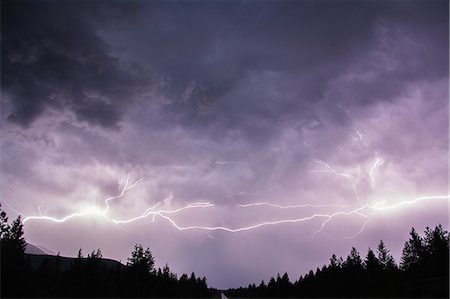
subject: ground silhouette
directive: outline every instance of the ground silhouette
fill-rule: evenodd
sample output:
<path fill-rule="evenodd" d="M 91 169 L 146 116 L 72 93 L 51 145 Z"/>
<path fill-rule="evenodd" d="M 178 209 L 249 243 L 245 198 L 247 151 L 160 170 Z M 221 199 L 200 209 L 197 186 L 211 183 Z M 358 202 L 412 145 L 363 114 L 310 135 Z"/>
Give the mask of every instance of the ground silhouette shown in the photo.
<path fill-rule="evenodd" d="M 354 246 L 345 260 L 332 255 L 329 264 L 303 275 L 297 281 L 291 282 L 287 274 L 282 275 L 278 274 L 276 278 L 272 277 L 267 284 L 263 280 L 259 285 L 251 284 L 244 288 L 230 289 L 224 293 L 230 297 L 253 298 L 297 297 L 316 298 L 345 297 L 372 297 L 379 298 L 383 297 L 426 298 L 449 298 L 449 234 L 441 225 L 437 225 L 434 229 L 426 228 L 422 238 L 413 227 L 410 233 L 410 238 L 405 242 L 401 259 L 398 266 L 382 240 L 375 251 L 369 248 L 364 260 Z"/>

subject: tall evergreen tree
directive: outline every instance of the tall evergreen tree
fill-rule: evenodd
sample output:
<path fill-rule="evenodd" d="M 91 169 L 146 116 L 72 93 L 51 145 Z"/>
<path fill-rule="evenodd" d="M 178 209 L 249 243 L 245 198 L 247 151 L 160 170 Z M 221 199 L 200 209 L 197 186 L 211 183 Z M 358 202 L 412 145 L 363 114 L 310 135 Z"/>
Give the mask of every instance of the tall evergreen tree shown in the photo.
<path fill-rule="evenodd" d="M 424 264 L 425 248 L 423 240 L 413 227 L 410 233 L 410 239 L 405 242 L 402 254 L 400 266 L 401 266 L 402 270 L 407 271 L 414 275 L 418 275 L 422 269 Z"/>
<path fill-rule="evenodd" d="M 7 218 L 6 212 L 4 212 L 1 208 L 1 203 L 0 206 L 0 240 L 1 240 L 8 237 L 9 231 L 8 216 Z"/>
<path fill-rule="evenodd" d="M 10 228 L 9 239 L 10 237 L 11 242 L 11 246 L 14 246 L 14 251 L 22 255 L 25 253 L 26 246 L 26 242 L 24 237 L 23 236 L 24 234 L 23 225 L 21 221 L 21 216 L 19 215 L 13 222 Z"/>
<path fill-rule="evenodd" d="M 138 297 L 147 297 L 152 296 L 152 292 L 155 293 L 154 284 L 155 280 L 156 272 L 154 268 L 154 259 L 149 248 L 145 249 L 143 247 L 141 244 L 135 244 L 134 249 L 127 263 L 128 268 L 127 271 L 128 274 L 127 279 L 125 286 L 128 292 L 131 296 Z"/>
<path fill-rule="evenodd" d="M 359 252 L 353 246 L 350 253 L 344 263 L 343 266 L 344 283 L 351 286 L 348 290 L 348 295 L 352 297 L 362 293 L 363 289 L 364 289 L 363 284 L 364 279 L 363 278 L 364 270 L 362 261 Z"/>
<path fill-rule="evenodd" d="M 390 270 L 398 268 L 393 257 L 390 253 L 390 252 L 386 247 L 383 241 L 381 239 L 380 242 L 377 248 L 378 261 L 384 270 Z"/>
<path fill-rule="evenodd" d="M 26 295 L 30 289 L 22 287 L 25 284 L 31 284 L 31 267 L 25 257 L 26 242 L 24 236 L 23 225 L 19 215 L 10 226 L 7 222 L 7 214 L 0 210 L 0 225 L 2 230 L 1 235 L 0 247 L 1 257 L 1 287 L 2 285 L 1 296 L 8 297 L 14 294 L 22 296 Z"/>
<path fill-rule="evenodd" d="M 148 248 L 144 250 L 144 249 L 141 244 L 135 244 L 135 246 L 131 256 L 128 260 L 127 265 L 131 267 L 132 269 L 136 269 L 143 272 L 144 273 L 148 273 L 148 274 L 154 271 L 154 259 L 149 248 Z"/>
<path fill-rule="evenodd" d="M 364 268 L 368 271 L 379 271 L 380 267 L 380 262 L 376 256 L 371 248 L 370 247 L 364 261 Z"/>
<path fill-rule="evenodd" d="M 346 260 L 344 263 L 344 267 L 358 268 L 359 269 L 363 267 L 361 258 L 359 253 L 355 247 L 352 247 L 351 251 Z"/>
<path fill-rule="evenodd" d="M 426 228 L 425 233 L 424 242 L 424 246 L 429 258 L 428 264 L 429 270 L 431 276 L 437 276 L 448 275 L 449 267 L 449 234 L 443 229 L 442 225 L 438 225 L 432 230 L 428 227 Z"/>
<path fill-rule="evenodd" d="M 335 254 L 334 253 L 330 259 L 330 268 L 335 269 L 339 268 L 341 267 L 343 262 L 342 257 L 339 258 L 339 260 Z"/>

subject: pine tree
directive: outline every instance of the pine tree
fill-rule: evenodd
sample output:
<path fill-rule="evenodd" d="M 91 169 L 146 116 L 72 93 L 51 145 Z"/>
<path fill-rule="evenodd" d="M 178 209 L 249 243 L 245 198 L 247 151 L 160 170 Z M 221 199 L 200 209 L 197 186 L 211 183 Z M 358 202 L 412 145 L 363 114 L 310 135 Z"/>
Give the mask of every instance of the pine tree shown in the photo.
<path fill-rule="evenodd" d="M 127 265 L 134 269 L 139 269 L 140 272 L 151 274 L 154 270 L 154 259 L 149 248 L 148 248 L 144 250 L 141 244 L 136 244 L 132 253 L 132 255 L 128 260 Z"/>
<path fill-rule="evenodd" d="M 359 253 L 356 249 L 355 247 L 352 247 L 351 251 L 344 264 L 345 267 L 357 268 L 361 268 L 362 270 L 362 261 Z"/>
<path fill-rule="evenodd" d="M 367 271 L 378 271 L 380 268 L 380 263 L 378 259 L 375 255 L 372 249 L 369 248 L 368 252 L 364 261 L 364 266 Z"/>
<path fill-rule="evenodd" d="M 378 260 L 380 264 L 384 270 L 392 270 L 397 268 L 397 266 L 393 257 L 390 253 L 390 252 L 385 246 L 382 240 L 381 239 L 377 249 Z"/>
<path fill-rule="evenodd" d="M 404 247 L 402 253 L 401 262 L 400 267 L 401 265 L 402 270 L 410 272 L 411 274 L 418 275 L 422 269 L 424 264 L 425 248 L 423 240 L 418 234 L 414 228 L 412 228 L 410 234 L 410 239 L 404 243 Z"/>
<path fill-rule="evenodd" d="M 442 225 L 438 225 L 432 230 L 428 227 L 426 228 L 424 240 L 424 246 L 429 258 L 428 263 L 430 275 L 435 276 L 440 276 L 446 274 L 448 275 L 449 267 L 449 235 L 447 231 L 445 231 Z"/>
<path fill-rule="evenodd" d="M 336 269 L 341 267 L 343 262 L 341 257 L 338 259 L 336 255 L 334 253 L 330 259 L 330 266 L 332 269 Z"/>
<path fill-rule="evenodd" d="M 91 254 L 88 254 L 88 259 L 101 259 L 102 257 L 102 253 L 100 249 L 98 248 L 97 250 L 93 250 Z"/>
<path fill-rule="evenodd" d="M 361 258 L 359 253 L 354 246 L 351 251 L 343 265 L 343 275 L 344 275 L 343 279 L 343 283 L 352 285 L 353 286 L 349 289 L 347 291 L 348 296 L 355 296 L 361 294 L 364 287 L 363 284 L 364 279 L 363 278 L 364 270 Z"/>
<path fill-rule="evenodd" d="M 6 214 L 1 208 L 1 203 L 0 206 L 0 240 L 8 237 L 10 228 L 8 222 L 8 218 Z"/>
<path fill-rule="evenodd" d="M 12 295 L 19 296 L 23 296 L 29 289 L 20 286 L 25 282 L 29 283 L 30 277 L 30 266 L 25 257 L 26 242 L 23 236 L 24 235 L 23 226 L 20 215 L 15 219 L 11 225 L 7 224 L 7 214 L 2 211 L 0 213 L 0 223 L 2 231 L 1 245 L 1 273 L 2 297 L 9 297 Z"/>

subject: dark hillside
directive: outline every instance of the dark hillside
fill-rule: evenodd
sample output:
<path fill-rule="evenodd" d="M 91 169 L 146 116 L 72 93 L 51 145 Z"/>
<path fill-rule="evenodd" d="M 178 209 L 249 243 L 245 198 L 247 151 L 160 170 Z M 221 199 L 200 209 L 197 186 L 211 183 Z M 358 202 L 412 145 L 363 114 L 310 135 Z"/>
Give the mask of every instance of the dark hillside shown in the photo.
<path fill-rule="evenodd" d="M 34 270 L 38 269 L 43 263 L 46 260 L 53 262 L 59 261 L 59 270 L 63 271 L 68 269 L 71 265 L 77 261 L 77 258 L 65 257 L 52 255 L 42 254 L 25 254 L 25 259 L 29 259 L 31 266 Z M 107 269 L 111 269 L 115 267 L 124 267 L 126 266 L 115 260 L 110 259 L 100 258 L 99 260 L 101 264 L 103 264 Z M 84 262 L 88 258 L 83 258 Z"/>

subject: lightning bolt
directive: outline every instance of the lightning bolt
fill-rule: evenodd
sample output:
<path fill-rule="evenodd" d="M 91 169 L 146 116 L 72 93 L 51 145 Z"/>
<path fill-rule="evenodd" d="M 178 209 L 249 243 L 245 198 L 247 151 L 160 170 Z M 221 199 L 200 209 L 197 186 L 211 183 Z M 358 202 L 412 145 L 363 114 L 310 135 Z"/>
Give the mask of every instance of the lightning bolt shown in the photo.
<path fill-rule="evenodd" d="M 443 199 L 450 199 L 450 195 L 439 195 L 437 196 L 425 196 L 417 197 L 413 199 L 409 200 L 404 200 L 391 205 L 386 205 L 386 201 L 382 201 L 370 207 L 376 210 L 381 211 L 388 210 L 392 210 L 405 205 L 413 205 L 419 202 L 424 200 Z"/>
<path fill-rule="evenodd" d="M 143 178 L 140 179 L 131 184 L 129 183 L 130 177 L 128 173 L 123 187 L 118 195 L 107 198 L 104 200 L 105 208 L 102 210 L 96 206 L 92 206 L 81 211 L 73 213 L 63 217 L 59 218 L 48 216 L 42 215 L 41 209 L 40 205 L 38 208 L 39 216 L 28 216 L 23 219 L 23 224 L 30 220 L 45 220 L 52 221 L 58 223 L 64 222 L 70 219 L 78 217 L 89 216 L 101 216 L 108 220 L 107 214 L 110 208 L 109 202 L 114 199 L 119 199 L 123 197 L 127 191 L 132 189 L 139 185 L 143 180 Z"/>
<path fill-rule="evenodd" d="M 127 176 L 124 186 L 121 191 L 119 195 L 107 198 L 106 200 L 105 198 L 105 209 L 103 213 L 104 214 L 106 214 L 110 208 L 109 203 L 111 200 L 116 199 L 122 198 L 126 192 L 127 191 L 132 189 L 139 185 L 139 184 L 143 182 L 143 178 L 140 179 L 134 182 L 133 184 L 129 185 L 129 180 L 130 178 L 128 173 Z"/>
<path fill-rule="evenodd" d="M 157 209 L 162 201 L 149 208 L 140 215 L 127 219 L 112 219 L 106 216 L 106 209 L 91 208 L 84 211 L 71 214 L 61 218 L 39 215 L 41 216 L 29 216 L 24 218 L 24 222 L 32 220 L 45 220 L 60 223 L 76 217 L 80 217 L 90 215 L 101 215 L 107 220 L 115 224 L 127 224 L 151 216 L 154 221 L 157 216 L 165 220 L 169 223 L 176 229 L 180 231 L 192 230 L 213 231 L 223 231 L 231 233 L 237 233 L 257 229 L 268 226 L 272 226 L 284 224 L 292 224 L 310 221 L 317 218 L 323 220 L 320 225 L 320 229 L 314 232 L 315 234 L 320 232 L 334 219 L 339 216 L 345 216 L 356 215 L 366 219 L 360 230 L 352 236 L 342 238 L 353 238 L 362 232 L 372 216 L 379 212 L 397 209 L 406 205 L 413 205 L 421 201 L 443 199 L 450 200 L 450 195 L 440 195 L 436 196 L 424 196 L 418 197 L 408 200 L 403 200 L 393 204 L 387 204 L 385 200 L 372 205 L 366 204 L 361 206 L 347 211 L 343 210 L 331 213 L 315 213 L 311 215 L 299 218 L 283 219 L 271 221 L 265 221 L 251 225 L 238 227 L 218 226 L 207 226 L 193 225 L 181 226 L 169 216 L 189 209 L 208 208 L 216 206 L 209 202 L 195 202 L 176 209 Z M 316 205 L 308 204 L 288 205 L 284 206 L 265 202 L 249 203 L 236 205 L 241 208 L 245 208 L 265 206 L 272 208 L 283 209 L 293 209 L 307 207 L 321 208 L 326 207 L 335 207 L 344 208 L 349 206 L 337 205 Z M 138 185 L 136 182 L 130 185 L 127 182 L 118 196 L 108 198 L 107 200 L 122 197 L 126 191 Z"/>
<path fill-rule="evenodd" d="M 27 221 L 34 220 L 46 220 L 58 223 L 61 223 L 73 218 L 91 215 L 104 215 L 97 209 L 93 208 L 89 208 L 81 212 L 76 212 L 61 218 L 59 218 L 48 216 L 41 215 L 39 216 L 28 216 L 23 219 L 23 223 L 26 223 Z"/>
<path fill-rule="evenodd" d="M 321 164 L 325 166 L 327 172 L 333 173 L 335 175 L 344 178 L 350 185 L 357 200 L 360 201 L 361 197 L 359 196 L 357 187 L 360 181 L 361 173 L 361 166 L 358 160 L 357 167 L 357 173 L 356 177 L 352 176 L 347 172 L 337 170 L 328 163 L 322 160 L 313 160 L 316 162 Z M 365 199 L 369 198 L 373 194 L 375 190 L 375 186 L 376 182 L 375 177 L 375 172 L 380 166 L 383 162 L 383 160 L 376 151 L 374 151 L 375 157 L 374 161 L 370 167 L 369 171 L 366 173 L 370 182 L 371 188 L 371 192 Z M 368 147 L 368 144 L 364 141 L 364 137 L 360 131 L 355 128 L 354 130 L 358 138 L 352 137 L 355 142 L 359 140 L 364 147 Z M 316 170 L 315 172 L 321 172 Z M 345 111 L 348 113 L 350 111 Z M 339 108 L 343 109 L 342 107 Z"/>
<path fill-rule="evenodd" d="M 139 185 L 143 181 L 143 177 L 130 185 L 130 178 L 128 173 L 123 187 L 118 195 L 104 199 L 105 207 L 103 210 L 95 206 L 92 206 L 79 212 L 76 212 L 60 218 L 43 215 L 40 209 L 40 205 L 38 208 L 39 212 L 39 216 L 28 216 L 23 219 L 23 224 L 31 220 L 44 220 L 59 223 L 67 221 L 73 218 L 88 216 L 101 216 L 106 220 L 116 224 L 126 224 L 151 216 L 152 216 L 154 221 L 156 216 L 167 217 L 167 215 L 178 213 L 185 210 L 197 208 L 207 208 L 215 206 L 208 202 L 197 202 L 191 203 L 186 206 L 180 208 L 169 210 L 165 209 L 157 210 L 156 209 L 163 201 L 173 199 L 173 194 L 164 200 L 157 203 L 153 206 L 149 208 L 139 215 L 128 219 L 115 219 L 108 216 L 107 214 L 110 209 L 109 202 L 114 199 L 119 199 L 123 197 L 127 191 L 132 189 Z M 122 185 L 122 178 L 119 185 Z"/>
<path fill-rule="evenodd" d="M 358 138 L 356 139 L 360 141 L 362 145 L 366 146 L 366 143 L 364 141 L 363 136 L 358 129 L 355 129 L 355 132 Z"/>
<path fill-rule="evenodd" d="M 208 202 L 199 202 L 197 203 L 192 203 L 180 208 L 172 210 L 155 210 L 159 203 L 157 204 L 153 207 L 146 210 L 145 212 L 138 216 L 129 219 L 123 220 L 113 220 L 111 221 L 118 224 L 123 223 L 130 223 L 147 217 L 151 215 L 154 221 L 156 215 L 157 216 L 165 217 L 169 218 L 165 214 L 173 214 L 178 213 L 185 210 L 196 208 L 207 208 L 212 207 L 215 205 Z"/>
<path fill-rule="evenodd" d="M 375 180 L 374 173 L 377 168 L 380 164 L 381 163 L 381 159 L 378 157 L 377 157 L 374 162 L 371 168 L 370 167 L 369 176 L 371 181 L 371 185 L 372 189 L 373 190 L 375 186 Z"/>
<path fill-rule="evenodd" d="M 368 217 L 367 218 L 364 222 L 360 229 L 360 230 L 353 234 L 352 235 L 340 237 L 339 239 L 352 239 L 354 238 L 363 232 L 367 225 L 371 219 L 372 218 Z"/>
<path fill-rule="evenodd" d="M 42 211 L 41 210 L 41 205 L 39 205 L 37 209 L 38 209 L 39 215 L 43 215 Z"/>
<path fill-rule="evenodd" d="M 289 219 L 284 219 L 272 221 L 265 221 L 252 225 L 233 228 L 225 226 L 201 226 L 195 225 L 183 226 L 179 225 L 171 218 L 161 213 L 156 214 L 169 222 L 172 226 L 181 231 L 190 230 L 221 231 L 232 233 L 242 232 L 256 229 L 267 226 L 271 226 L 283 224 L 289 224 L 305 222 L 317 218 L 325 218 L 321 225 L 321 229 L 315 233 L 322 231 L 325 226 L 337 216 L 348 216 L 354 214 L 367 219 L 360 230 L 352 236 L 344 237 L 345 238 L 353 238 L 362 232 L 370 219 L 375 213 L 367 214 L 363 213 L 364 210 L 382 211 L 385 210 L 395 209 L 403 205 L 410 205 L 422 200 L 443 199 L 449 199 L 450 195 L 445 195 L 443 196 L 428 196 L 418 197 L 411 200 L 407 200 L 388 206 L 380 206 L 386 202 L 377 203 L 376 205 L 371 205 L 367 204 L 349 211 L 341 211 L 328 214 L 320 213 L 316 213 L 306 217 Z"/>
<path fill-rule="evenodd" d="M 273 220 L 274 221 L 264 221 L 249 225 L 233 227 L 225 226 L 190 225 L 183 226 L 177 223 L 171 216 L 185 211 L 196 209 L 204 209 L 216 207 L 213 203 L 207 202 L 195 202 L 173 209 L 160 208 L 161 204 L 167 200 L 173 199 L 173 194 L 163 200 L 148 208 L 140 214 L 133 217 L 121 219 L 116 219 L 109 216 L 108 213 L 111 209 L 110 202 L 124 197 L 127 191 L 135 188 L 143 182 L 143 178 L 130 183 L 130 177 L 128 173 L 125 180 L 121 179 L 119 185 L 122 186 L 118 195 L 109 197 L 104 200 L 104 209 L 94 206 L 60 218 L 43 215 L 40 206 L 38 207 L 39 215 L 25 217 L 23 221 L 25 223 L 32 220 L 39 221 L 51 221 L 57 223 L 61 223 L 77 217 L 93 216 L 99 216 L 114 224 L 127 224 L 141 220 L 148 217 L 152 217 L 152 221 L 155 221 L 156 217 L 163 219 L 179 231 L 194 230 L 207 231 L 205 232 L 223 231 L 231 233 L 236 233 L 248 231 L 265 227 L 286 224 L 304 223 L 316 219 L 322 219 L 319 229 L 314 232 L 314 234 L 322 232 L 332 221 L 338 217 L 347 217 L 353 215 L 359 216 L 365 220 L 360 230 L 354 234 L 342 238 L 352 238 L 363 232 L 366 226 L 375 214 L 397 209 L 403 206 L 414 205 L 421 201 L 450 199 L 450 195 L 422 196 L 407 200 L 402 200 L 389 205 L 386 201 L 381 201 L 375 204 L 365 204 L 349 210 L 350 205 L 328 204 L 313 204 L 307 203 L 283 205 L 266 202 L 257 202 L 241 204 L 237 204 L 237 207 L 245 209 L 263 207 L 279 209 L 283 210 L 288 209 L 315 208 L 315 209 L 328 208 L 338 208 L 338 210 L 331 213 L 313 213 L 303 217 Z M 321 160 L 314 160 L 318 163 L 324 165 L 327 171 L 345 179 L 351 186 L 358 200 L 360 199 L 357 190 L 357 186 L 361 173 L 361 167 L 358 162 L 358 173 L 355 179 L 349 174 L 335 169 L 325 162 Z M 375 180 L 374 173 L 383 161 L 378 155 L 371 166 L 368 174 L 370 178 L 372 189 L 375 189 Z M 232 164 L 247 165 L 246 163 L 240 162 L 214 162 L 217 164 Z M 245 194 L 243 191 L 239 196 Z"/>
<path fill-rule="evenodd" d="M 21 213 L 9 204 L 9 202 L 2 197 L 0 197 L 2 202 L 5 203 L 6 206 L 12 211 L 18 215 L 21 215 Z"/>
<path fill-rule="evenodd" d="M 320 163 L 324 165 L 328 170 L 330 172 L 338 176 L 342 177 L 348 181 L 354 193 L 357 200 L 358 202 L 360 199 L 360 197 L 357 190 L 356 184 L 359 178 L 359 174 L 355 180 L 352 179 L 350 175 L 336 170 L 329 165 L 329 164 L 324 161 L 320 160 L 314 160 L 318 163 Z M 359 169 L 358 173 L 361 173 L 360 172 L 360 166 Z"/>
<path fill-rule="evenodd" d="M 194 225 L 190 226 L 182 226 L 178 225 L 175 221 L 165 215 L 158 215 L 160 216 L 168 221 L 177 229 L 181 231 L 188 230 L 198 230 L 217 231 L 219 230 L 234 233 L 252 230 L 266 226 L 283 224 L 304 222 L 315 218 L 322 217 L 331 217 L 330 215 L 324 214 L 314 214 L 307 217 L 292 219 L 286 219 L 274 221 L 268 221 L 259 223 L 254 225 L 235 228 L 231 228 L 223 226 L 198 226 Z"/>

